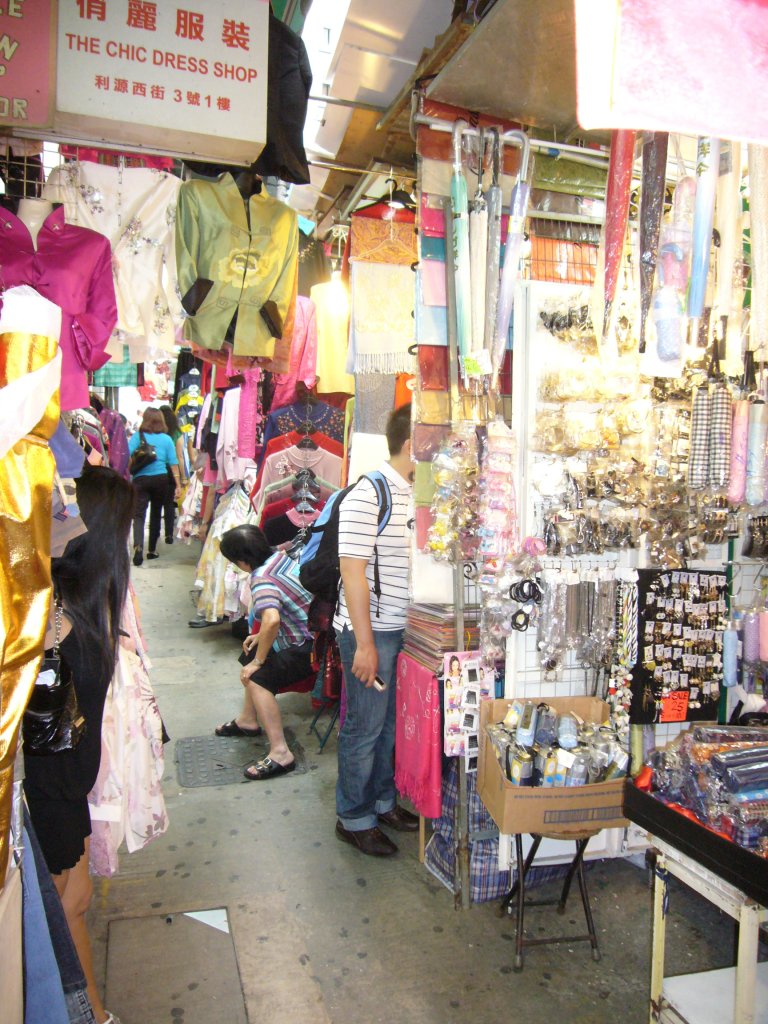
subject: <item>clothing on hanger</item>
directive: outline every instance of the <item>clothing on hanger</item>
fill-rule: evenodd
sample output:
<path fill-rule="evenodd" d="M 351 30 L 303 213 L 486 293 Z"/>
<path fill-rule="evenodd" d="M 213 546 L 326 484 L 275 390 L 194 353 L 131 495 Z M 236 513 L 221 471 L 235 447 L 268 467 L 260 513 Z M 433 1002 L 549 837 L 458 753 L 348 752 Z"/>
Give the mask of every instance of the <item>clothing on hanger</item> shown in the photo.
<path fill-rule="evenodd" d="M 275 387 L 272 402 L 272 410 L 294 403 L 296 399 L 296 383 L 301 379 L 309 389 L 313 387 L 316 379 L 317 345 L 317 328 L 315 308 L 311 300 L 299 294 L 296 303 L 290 357 L 290 369 L 285 373 L 274 373 Z"/>
<path fill-rule="evenodd" d="M 312 287 L 331 281 L 331 263 L 325 251 L 324 244 L 314 237 L 308 237 L 300 233 L 298 252 L 298 294 L 310 298 Z"/>
<path fill-rule="evenodd" d="M 112 254 L 108 240 L 101 235 L 84 227 L 65 223 L 64 208 L 57 208 L 47 216 L 37 236 L 36 246 L 26 225 L 10 211 L 0 211 L 0 260 L 3 291 L 18 285 L 27 285 L 61 308 L 61 331 L 59 341 L 62 353 L 60 400 L 62 411 L 88 406 L 88 371 L 97 370 L 110 359 L 105 350 L 117 318 L 116 302 L 112 268 Z"/>
<path fill-rule="evenodd" d="M 296 477 L 291 477 L 284 480 L 279 480 L 257 491 L 253 487 L 250 492 L 251 504 L 257 515 L 257 520 L 261 519 L 265 507 L 270 503 L 285 499 L 291 499 L 292 503 L 301 484 Z M 339 489 L 337 486 L 317 476 L 315 482 L 319 488 L 317 495 L 318 506 Z"/>
<path fill-rule="evenodd" d="M 349 292 L 339 280 L 316 285 L 311 289 L 310 296 L 315 305 L 317 330 L 317 351 L 316 372 L 318 380 L 317 389 L 322 392 L 337 392 L 354 393 L 354 378 L 345 369 L 349 337 Z"/>
<path fill-rule="evenodd" d="M 304 436 L 296 431 L 291 432 L 274 437 L 262 448 L 258 462 L 260 472 L 266 458 L 278 451 L 284 450 L 298 444 Z M 314 431 L 311 436 L 316 444 L 335 455 L 343 458 L 343 445 L 319 431 Z M 257 481 L 260 483 L 260 476 Z"/>
<path fill-rule="evenodd" d="M 227 391 L 223 398 L 221 415 L 216 444 L 216 460 L 218 468 L 217 487 L 224 488 L 234 482 L 243 480 L 247 472 L 251 470 L 256 474 L 256 463 L 251 459 L 241 458 L 238 453 L 239 438 L 240 406 L 242 390 L 239 386 Z"/>
<path fill-rule="evenodd" d="M 265 459 L 260 474 L 262 487 L 266 487 L 270 484 L 297 473 L 303 469 L 311 469 L 316 476 L 322 477 L 338 488 L 341 475 L 341 457 L 319 447 L 315 450 L 301 449 L 300 444 L 272 454 Z"/>
<path fill-rule="evenodd" d="M 264 521 L 262 528 L 267 540 L 273 547 L 293 541 L 301 532 L 306 531 L 320 515 L 320 509 L 314 509 L 309 512 L 299 512 L 294 509 L 289 509 L 283 514 Z"/>
<path fill-rule="evenodd" d="M 263 191 L 248 199 L 248 216 L 236 183 L 231 174 L 225 173 L 216 183 L 190 179 L 180 189 L 176 227 L 176 250 L 180 290 L 188 317 L 184 324 L 184 338 L 210 350 L 220 350 L 235 315 L 234 352 L 235 356 L 259 356 L 270 359 L 275 351 L 275 335 L 259 313 L 268 300 L 274 303 L 273 317 L 281 328 L 286 322 L 295 285 L 298 230 L 296 212 Z M 195 301 L 195 288 L 202 297 Z"/>
<path fill-rule="evenodd" d="M 127 334 L 133 363 L 153 358 L 154 351 L 174 352 L 176 342 L 175 332 L 182 319 L 182 310 L 177 295 L 174 217 L 181 182 L 179 178 L 164 171 L 138 167 L 113 167 L 80 160 L 57 167 L 50 174 L 42 195 L 53 202 L 63 202 L 67 221 L 100 232 L 108 238 L 114 255 L 114 278 L 118 315 L 117 328 Z"/>
<path fill-rule="evenodd" d="M 296 184 L 309 184 L 310 178 L 303 142 L 303 134 L 312 79 L 312 72 L 304 40 L 270 10 L 269 19 L 266 143 L 253 168 L 265 176 L 276 176 L 284 181 Z"/>
<path fill-rule="evenodd" d="M 309 419 L 316 430 L 341 443 L 343 439 L 344 412 L 322 402 L 316 401 L 308 407 L 306 402 L 298 402 L 271 412 L 267 420 L 264 433 L 264 445 L 266 446 L 273 437 L 302 429 L 303 424 Z"/>

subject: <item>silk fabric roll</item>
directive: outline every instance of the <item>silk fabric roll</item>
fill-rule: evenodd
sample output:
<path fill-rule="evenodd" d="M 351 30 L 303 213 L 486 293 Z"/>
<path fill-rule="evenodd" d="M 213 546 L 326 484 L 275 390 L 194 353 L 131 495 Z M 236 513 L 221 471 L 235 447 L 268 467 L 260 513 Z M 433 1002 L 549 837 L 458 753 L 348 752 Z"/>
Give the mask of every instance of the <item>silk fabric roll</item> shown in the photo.
<path fill-rule="evenodd" d="M 728 501 L 732 504 L 739 504 L 744 500 L 746 487 L 746 470 L 750 403 L 745 400 L 740 400 L 733 403 L 733 409 L 728 497 Z"/>
<path fill-rule="evenodd" d="M 745 661 L 751 665 L 759 661 L 760 655 L 760 637 L 759 614 L 753 610 L 745 614 L 742 621 L 743 639 L 743 656 Z"/>
<path fill-rule="evenodd" d="M 768 435 L 768 406 L 763 402 L 756 402 L 751 405 L 749 412 L 749 420 L 746 467 L 746 482 L 745 499 L 748 505 L 754 506 L 762 504 L 764 496 L 766 480 L 766 462 L 765 457 L 766 439 Z"/>
<path fill-rule="evenodd" d="M 736 685 L 738 681 L 738 633 L 736 629 L 726 629 L 723 634 L 723 682 L 726 687 L 730 687 Z"/>
<path fill-rule="evenodd" d="M 759 656 L 761 662 L 768 662 L 768 611 L 761 611 L 759 614 Z"/>
<path fill-rule="evenodd" d="M 768 246 L 768 147 L 749 144 L 748 151 L 750 190 L 750 227 L 752 286 L 751 322 L 749 347 L 756 352 L 760 352 L 760 358 L 765 359 L 768 351 L 765 347 L 768 340 Z"/>

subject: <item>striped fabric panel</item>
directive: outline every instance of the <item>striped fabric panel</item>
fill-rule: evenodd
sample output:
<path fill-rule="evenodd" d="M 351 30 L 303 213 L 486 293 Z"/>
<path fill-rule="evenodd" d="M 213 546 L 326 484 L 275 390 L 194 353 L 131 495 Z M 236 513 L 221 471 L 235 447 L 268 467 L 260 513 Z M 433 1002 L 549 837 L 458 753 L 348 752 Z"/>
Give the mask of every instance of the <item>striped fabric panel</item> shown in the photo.
<path fill-rule="evenodd" d="M 311 637 L 307 627 L 307 617 L 311 596 L 301 585 L 298 578 L 299 563 L 279 551 L 251 575 L 251 593 L 252 599 L 251 620 L 260 619 L 266 609 L 277 609 L 281 618 L 280 630 L 273 645 L 274 650 L 282 650 L 290 646 L 299 645 Z"/>

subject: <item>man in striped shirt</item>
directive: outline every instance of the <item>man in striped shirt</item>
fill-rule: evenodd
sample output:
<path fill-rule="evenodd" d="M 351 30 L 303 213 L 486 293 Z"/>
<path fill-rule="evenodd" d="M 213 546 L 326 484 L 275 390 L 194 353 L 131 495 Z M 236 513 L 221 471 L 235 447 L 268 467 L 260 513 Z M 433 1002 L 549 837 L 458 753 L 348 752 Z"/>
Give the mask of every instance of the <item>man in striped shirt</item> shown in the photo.
<path fill-rule="evenodd" d="M 243 571 L 249 572 L 252 602 L 249 618 L 251 629 L 256 620 L 260 621 L 259 634 L 248 636 L 244 642 L 240 679 L 247 692 L 241 717 L 215 729 L 217 736 L 255 736 L 260 734 L 260 721 L 269 741 L 268 756 L 244 769 L 245 778 L 260 781 L 291 772 L 296 766 L 294 757 L 285 740 L 281 715 L 276 697 L 278 692 L 312 675 L 311 657 L 313 640 L 307 626 L 307 617 L 311 596 L 301 585 L 298 578 L 298 562 L 280 551 L 274 552 L 259 527 L 248 524 L 231 529 L 222 538 L 220 552 Z"/>
<path fill-rule="evenodd" d="M 342 585 L 339 605 L 334 621 L 343 667 L 347 701 L 346 716 L 338 739 L 337 837 L 370 856 L 388 856 L 397 852 L 397 846 L 379 829 L 380 824 L 402 832 L 418 829 L 418 818 L 397 805 L 394 778 L 396 663 L 402 646 L 408 599 L 409 541 L 408 523 L 411 503 L 410 414 L 409 405 L 390 415 L 386 433 L 391 458 L 380 467 L 390 495 L 390 513 L 379 533 L 379 501 L 374 483 L 364 477 L 344 499 L 339 508 L 339 550 Z"/>

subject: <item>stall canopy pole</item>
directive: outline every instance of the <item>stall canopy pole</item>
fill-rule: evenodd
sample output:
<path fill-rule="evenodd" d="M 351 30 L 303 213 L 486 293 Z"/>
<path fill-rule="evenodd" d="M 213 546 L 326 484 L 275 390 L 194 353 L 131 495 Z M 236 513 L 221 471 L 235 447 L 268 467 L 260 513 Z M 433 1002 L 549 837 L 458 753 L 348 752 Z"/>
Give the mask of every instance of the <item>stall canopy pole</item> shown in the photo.
<path fill-rule="evenodd" d="M 454 880 L 456 905 L 468 910 L 470 904 L 470 877 L 469 824 L 466 770 L 464 760 L 460 758 L 460 763 L 457 769 L 459 774 L 458 798 L 454 816 Z M 459 366 L 456 319 L 456 282 L 453 259 L 446 259 L 445 266 L 446 277 L 450 401 L 452 425 L 461 420 L 461 398 L 459 390 Z M 453 603 L 456 620 L 456 651 L 463 651 L 465 630 L 464 611 L 464 575 L 457 566 L 453 569 Z M 453 205 L 450 198 L 444 197 L 443 202 L 446 238 L 450 238 L 453 214 Z"/>

